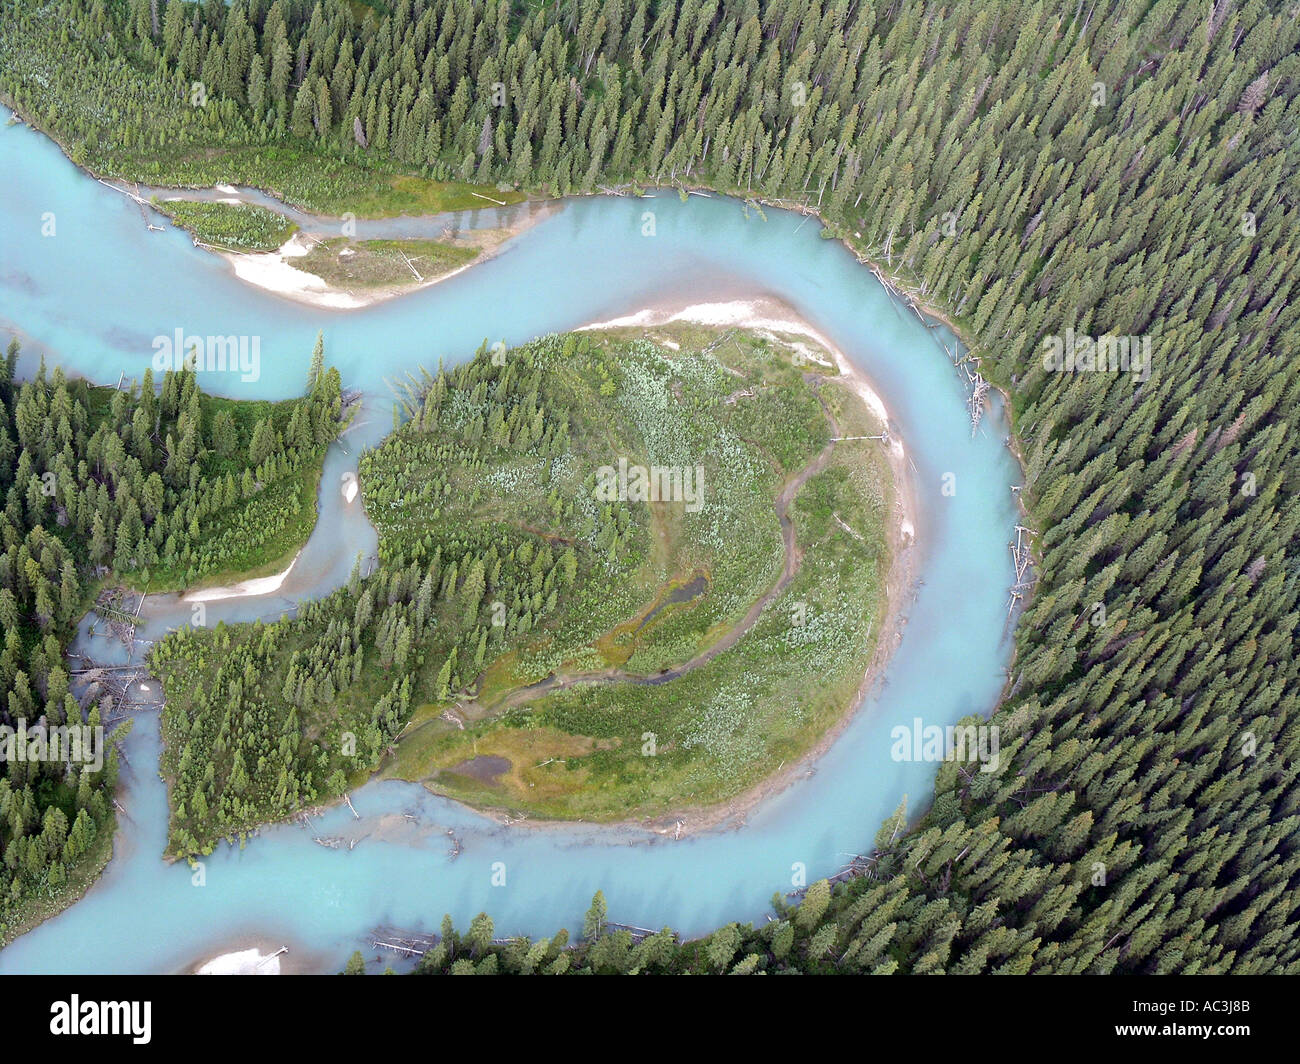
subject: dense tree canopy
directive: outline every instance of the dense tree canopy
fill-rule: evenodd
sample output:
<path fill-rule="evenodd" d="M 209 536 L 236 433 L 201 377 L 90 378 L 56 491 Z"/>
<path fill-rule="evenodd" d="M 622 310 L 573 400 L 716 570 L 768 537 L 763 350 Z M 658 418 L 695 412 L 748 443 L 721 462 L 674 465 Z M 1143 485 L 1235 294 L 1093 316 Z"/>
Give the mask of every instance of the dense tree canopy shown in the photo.
<path fill-rule="evenodd" d="M 138 588 L 188 586 L 222 572 L 252 568 L 287 546 L 295 550 L 314 522 L 314 491 L 324 447 L 336 434 L 342 406 L 337 371 L 318 373 L 306 399 L 283 403 L 240 403 L 209 398 L 200 391 L 194 370 L 167 371 L 157 388 L 150 370 L 139 385 L 100 389 L 41 366 L 35 377 L 20 384 L 14 379 L 18 345 L 12 344 L 0 367 L 0 692 L 0 726 L 102 724 L 94 691 L 86 691 L 84 706 L 72 692 L 66 646 L 97 588 L 119 582 Z M 112 813 L 112 789 L 118 768 L 114 750 L 99 772 L 75 763 L 5 759 L 0 774 L 0 941 L 33 899 L 56 898 Z"/>

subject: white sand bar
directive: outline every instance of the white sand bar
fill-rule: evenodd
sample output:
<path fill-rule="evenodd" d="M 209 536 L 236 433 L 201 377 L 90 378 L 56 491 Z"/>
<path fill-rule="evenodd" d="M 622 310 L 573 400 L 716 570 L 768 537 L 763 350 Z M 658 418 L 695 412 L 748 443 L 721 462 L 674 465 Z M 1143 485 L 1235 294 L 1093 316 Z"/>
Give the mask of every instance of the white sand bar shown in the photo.
<path fill-rule="evenodd" d="M 240 597 L 264 595 L 273 593 L 281 587 L 296 563 L 297 555 L 289 566 L 280 573 L 269 577 L 250 579 L 230 586 L 222 587 L 197 589 L 186 593 L 181 597 L 181 601 L 194 602 L 214 601 Z"/>
<path fill-rule="evenodd" d="M 197 969 L 196 975 L 280 975 L 280 954 L 271 954 L 263 957 L 256 947 L 245 950 L 221 955 L 209 961 Z"/>

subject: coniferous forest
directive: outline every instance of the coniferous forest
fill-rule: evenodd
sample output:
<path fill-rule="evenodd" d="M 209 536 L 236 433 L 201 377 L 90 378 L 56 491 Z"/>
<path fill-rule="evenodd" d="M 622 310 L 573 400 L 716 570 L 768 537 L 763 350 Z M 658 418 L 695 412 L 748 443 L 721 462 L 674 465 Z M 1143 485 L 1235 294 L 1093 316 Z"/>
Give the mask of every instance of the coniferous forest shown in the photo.
<path fill-rule="evenodd" d="M 1010 683 L 992 721 L 1002 729 L 1004 771 L 988 775 L 940 765 L 930 804 L 860 828 L 866 863 L 844 882 L 815 884 L 761 927 L 729 925 L 698 941 L 610 929 L 599 897 L 581 937 L 496 943 L 490 917 L 445 933 L 419 969 L 456 972 L 1293 973 L 1300 971 L 1300 665 L 1300 445 L 1300 21 L 1293 0 L 953 0 L 949 3 L 780 0 L 401 1 L 393 4 L 246 0 L 2 0 L 0 94 L 94 171 L 157 184 L 244 182 L 324 212 L 436 209 L 470 185 L 540 196 L 657 186 L 709 189 L 812 212 L 903 295 L 954 324 L 990 382 L 1005 390 L 1024 473 L 1025 523 L 1034 529 L 1035 584 L 1018 619 Z M 283 427 L 253 462 L 242 439 L 220 482 L 168 457 L 189 438 L 192 456 L 222 449 L 191 381 L 169 377 L 161 394 L 102 396 L 54 376 L 1 385 L 0 617 L 7 715 L 74 713 L 61 661 L 68 630 L 102 568 L 126 580 L 195 577 L 205 572 L 204 519 L 245 504 L 240 471 L 272 462 L 282 474 L 319 453 L 324 430 L 292 444 Z M 12 907 L 108 828 L 104 784 L 13 778 L 0 783 L 1 886 Z M 1151 373 L 1055 372 L 1043 359 L 1045 336 L 1147 336 Z M 62 471 L 55 499 L 38 491 L 45 470 Z"/>
<path fill-rule="evenodd" d="M 104 725 L 94 690 L 74 695 L 65 651 L 77 624 L 101 589 L 118 587 L 144 591 L 193 586 L 227 573 L 246 571 L 293 553 L 314 525 L 316 484 L 325 447 L 337 432 L 342 411 L 337 370 L 324 370 L 318 349 L 306 398 L 283 403 L 238 403 L 204 396 L 193 370 L 167 371 L 156 388 L 151 370 L 132 388 L 94 387 L 41 366 L 32 380 L 14 380 L 18 346 L 12 343 L 0 367 L 0 479 L 5 505 L 0 514 L 0 620 L 4 632 L 0 658 L 0 725 Z M 70 879 L 94 873 L 84 865 L 106 860 L 113 821 L 112 789 L 118 771 L 115 746 L 101 771 L 58 762 L 6 759 L 0 793 L 0 941 L 63 893 Z"/>

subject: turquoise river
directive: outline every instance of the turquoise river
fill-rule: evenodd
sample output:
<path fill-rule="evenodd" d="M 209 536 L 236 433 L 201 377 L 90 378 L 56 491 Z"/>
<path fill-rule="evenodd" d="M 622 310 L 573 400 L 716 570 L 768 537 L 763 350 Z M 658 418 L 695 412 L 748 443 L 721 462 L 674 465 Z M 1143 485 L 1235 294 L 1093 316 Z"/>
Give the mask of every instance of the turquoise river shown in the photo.
<path fill-rule="evenodd" d="M 174 334 L 260 336 L 260 377 L 205 373 L 204 388 L 238 398 L 284 398 L 300 393 L 317 329 L 324 332 L 327 358 L 366 399 L 354 427 L 328 455 L 316 532 L 276 593 L 207 603 L 207 622 L 275 617 L 345 581 L 356 555 L 373 552 L 376 538 L 360 507 L 339 491 L 362 449 L 391 429 L 391 382 L 422 366 L 468 358 L 484 339 L 513 343 L 656 306 L 740 299 L 779 299 L 828 338 L 871 379 L 908 451 L 917 511 L 916 584 L 902 637 L 878 684 L 834 743 L 788 786 L 751 809 L 741 823 L 674 839 L 629 827 L 505 825 L 411 784 L 374 781 L 351 796 L 359 819 L 343 804 L 313 819 L 314 832 L 359 840 L 351 849 L 320 846 L 301 822 L 268 827 L 242 847 L 225 844 L 205 861 L 205 885 L 197 886 L 189 866 L 162 860 L 167 817 L 156 712 L 139 712 L 125 746 L 119 825 L 112 862 L 83 900 L 0 951 L 0 972 L 174 972 L 235 948 L 289 946 L 288 970 L 337 971 L 354 948 L 375 959 L 372 930 L 381 926 L 433 932 L 446 912 L 463 928 L 481 910 L 492 914 L 498 935 L 576 930 L 595 890 L 604 890 L 612 921 L 696 935 L 727 922 L 763 920 L 773 893 L 789 891 L 800 866 L 810 881 L 836 872 L 871 845 L 876 832 L 906 794 L 913 813 L 928 804 L 935 766 L 892 760 L 890 730 L 918 718 L 939 726 L 992 708 L 1004 684 L 1011 650 L 1006 621 L 1018 468 L 1006 446 L 1006 420 L 997 405 L 973 437 L 962 384 L 940 339 L 953 346 L 952 334 L 927 328 L 837 241 L 820 239 L 817 220 L 770 209 L 764 218 L 720 197 L 589 198 L 565 202 L 504 246 L 500 254 L 432 287 L 359 311 L 320 310 L 287 301 L 237 280 L 228 265 L 177 229 L 149 230 L 143 208 L 74 167 L 49 139 L 18 123 L 0 127 L 0 341 L 16 333 L 24 343 L 20 373 L 33 373 L 38 356 L 106 385 L 141 376 L 153 356 L 152 338 Z M 145 602 L 143 639 L 190 620 L 190 604 L 155 595 Z M 419 219 L 357 225 L 360 237 L 423 231 Z M 84 627 L 73 650 L 108 661 L 116 651 Z M 461 226 L 498 224 L 488 211 L 449 220 Z M 643 236 L 645 211 L 655 212 L 654 236 Z M 941 491 L 947 473 L 955 474 L 956 494 Z"/>

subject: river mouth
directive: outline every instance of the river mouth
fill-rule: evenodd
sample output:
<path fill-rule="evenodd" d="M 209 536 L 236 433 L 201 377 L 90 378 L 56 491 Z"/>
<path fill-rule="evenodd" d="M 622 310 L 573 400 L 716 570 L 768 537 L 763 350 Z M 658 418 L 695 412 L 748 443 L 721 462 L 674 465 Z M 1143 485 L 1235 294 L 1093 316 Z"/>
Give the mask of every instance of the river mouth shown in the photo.
<path fill-rule="evenodd" d="M 1011 652 L 1004 633 L 1017 470 L 1001 441 L 1007 430 L 996 407 L 972 439 L 960 383 L 936 337 L 847 253 L 798 217 L 771 210 L 761 222 L 726 200 L 578 201 L 545 219 L 494 259 L 426 291 L 353 314 L 325 314 L 270 298 L 245 286 L 180 233 L 150 233 L 133 205 L 78 173 L 51 144 L 24 127 L 0 132 L 0 161 L 30 177 L 0 204 L 7 233 L 4 315 L 27 335 L 19 373 L 34 373 L 39 354 L 110 385 L 122 374 L 139 376 L 150 354 L 150 338 L 181 325 L 200 335 L 247 334 L 264 337 L 262 375 L 255 383 L 215 379 L 204 386 L 238 398 L 284 398 L 300 391 L 315 331 L 325 324 L 327 352 L 347 383 L 367 382 L 364 417 L 327 457 L 319 525 L 349 539 L 345 565 L 306 553 L 277 595 L 208 603 L 210 619 L 249 620 L 290 610 L 290 583 L 298 596 L 346 580 L 355 557 L 374 552 L 373 531 L 338 495 L 339 479 L 391 425 L 388 379 L 474 351 L 487 331 L 510 343 L 655 305 L 779 295 L 869 375 L 900 429 L 918 496 L 917 566 L 924 578 L 881 682 L 831 746 L 782 791 L 747 812 L 743 828 L 673 840 L 673 831 L 562 825 L 535 832 L 502 824 L 408 784 L 371 782 L 352 795 L 360 820 L 342 805 L 312 817 L 318 835 L 343 835 L 389 816 L 422 826 L 409 840 L 371 833 L 350 849 L 318 846 L 300 823 L 268 827 L 244 847 L 222 846 L 205 860 L 208 887 L 194 887 L 188 867 L 163 863 L 167 802 L 156 773 L 156 716 L 142 713 L 126 743 L 130 779 L 113 862 L 81 902 L 0 952 L 0 971 L 173 971 L 253 931 L 267 942 L 293 941 L 321 957 L 320 970 L 337 970 L 376 925 L 433 929 L 445 911 L 463 927 L 479 910 L 491 910 L 501 933 L 552 934 L 559 926 L 577 927 L 595 889 L 603 889 L 617 919 L 697 934 L 730 921 L 760 919 L 772 890 L 789 889 L 792 864 L 803 864 L 812 878 L 837 872 L 907 795 L 912 809 L 925 803 L 936 766 L 891 759 L 889 731 L 920 714 L 941 724 L 994 706 Z M 42 243 L 23 219 L 57 210 L 62 231 L 82 235 Z M 641 238 L 638 218 L 649 205 L 659 214 L 658 237 Z M 505 887 L 491 886 L 491 865 L 500 860 L 510 871 Z M 944 472 L 961 486 L 954 497 L 938 493 Z M 459 856 L 450 856 L 448 830 L 460 841 Z"/>

